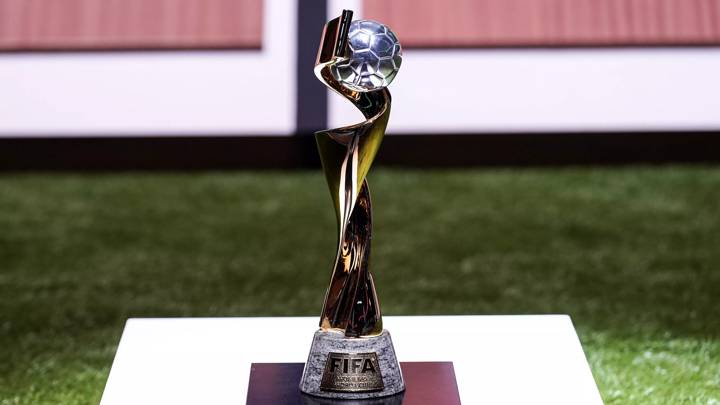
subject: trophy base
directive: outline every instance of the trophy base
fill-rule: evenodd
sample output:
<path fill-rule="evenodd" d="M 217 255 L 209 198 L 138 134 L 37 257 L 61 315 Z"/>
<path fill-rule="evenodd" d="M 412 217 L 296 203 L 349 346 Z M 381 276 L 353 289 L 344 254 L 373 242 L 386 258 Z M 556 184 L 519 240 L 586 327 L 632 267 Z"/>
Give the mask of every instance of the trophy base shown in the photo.
<path fill-rule="evenodd" d="M 405 391 L 405 386 L 400 367 L 395 354 L 390 334 L 385 330 L 378 336 L 355 338 L 348 338 L 341 332 L 319 330 L 315 333 L 308 360 L 305 366 L 300 384 L 300 390 L 304 393 L 319 397 L 339 399 L 353 399 L 376 398 L 394 395 Z"/>

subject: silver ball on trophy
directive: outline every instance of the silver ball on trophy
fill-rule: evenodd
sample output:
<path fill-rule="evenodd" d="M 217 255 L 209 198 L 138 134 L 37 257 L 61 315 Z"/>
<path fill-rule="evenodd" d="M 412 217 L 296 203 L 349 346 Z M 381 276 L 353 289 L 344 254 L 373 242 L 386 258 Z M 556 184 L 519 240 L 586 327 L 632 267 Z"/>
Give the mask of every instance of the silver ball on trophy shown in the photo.
<path fill-rule="evenodd" d="M 344 86 L 352 90 L 363 92 L 377 90 L 388 86 L 396 76 L 402 61 L 402 51 L 401 46 L 396 36 L 387 26 L 372 20 L 356 20 L 349 25 L 348 42 L 351 54 L 348 59 L 335 65 L 331 69 L 333 77 Z"/>

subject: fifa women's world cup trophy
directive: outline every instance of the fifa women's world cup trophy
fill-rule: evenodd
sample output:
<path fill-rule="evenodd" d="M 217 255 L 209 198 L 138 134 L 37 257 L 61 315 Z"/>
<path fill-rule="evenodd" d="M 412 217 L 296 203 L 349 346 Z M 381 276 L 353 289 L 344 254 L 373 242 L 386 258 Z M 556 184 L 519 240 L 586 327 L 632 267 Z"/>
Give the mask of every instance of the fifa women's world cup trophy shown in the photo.
<path fill-rule="evenodd" d="M 316 138 L 324 172 L 330 189 L 336 212 L 338 227 L 338 248 L 330 284 L 323 306 L 319 330 L 315 334 L 300 386 L 302 392 L 320 397 L 357 399 L 389 396 L 405 391 L 404 383 L 389 333 L 383 329 L 379 305 L 372 276 L 368 267 L 372 226 L 370 196 L 366 176 L 381 143 L 389 117 L 391 97 L 386 87 L 395 77 L 401 63 L 401 48 L 396 36 L 388 27 L 371 20 L 352 21 L 352 12 L 345 10 L 341 16 L 327 23 L 322 36 L 314 73 L 324 84 L 350 101 L 364 114 L 366 121 L 355 125 L 317 132 Z"/>

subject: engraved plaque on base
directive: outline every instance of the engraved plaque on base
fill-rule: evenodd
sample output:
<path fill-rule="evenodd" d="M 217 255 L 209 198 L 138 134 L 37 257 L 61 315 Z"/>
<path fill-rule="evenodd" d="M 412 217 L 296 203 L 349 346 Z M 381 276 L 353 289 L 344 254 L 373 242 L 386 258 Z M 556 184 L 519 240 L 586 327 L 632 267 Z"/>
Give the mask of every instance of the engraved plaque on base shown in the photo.
<path fill-rule="evenodd" d="M 382 391 L 384 388 L 382 377 L 376 353 L 341 353 L 329 352 L 320 387 L 321 391 L 350 392 L 359 392 Z"/>

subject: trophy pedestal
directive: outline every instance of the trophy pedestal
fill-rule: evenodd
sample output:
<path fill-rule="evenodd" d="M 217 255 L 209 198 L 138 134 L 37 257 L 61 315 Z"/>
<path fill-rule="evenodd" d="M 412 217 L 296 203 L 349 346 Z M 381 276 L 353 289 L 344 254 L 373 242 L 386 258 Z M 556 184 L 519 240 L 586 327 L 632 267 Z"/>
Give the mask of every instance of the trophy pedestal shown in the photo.
<path fill-rule="evenodd" d="M 300 393 L 298 387 L 307 357 L 311 335 L 307 331 L 316 329 L 318 317 L 190 318 L 129 319 L 122 334 L 100 405 L 178 405 L 303 404 L 303 400 L 320 398 Z M 490 404 L 566 404 L 603 405 L 602 400 L 570 317 L 558 315 L 467 316 L 385 316 L 383 320 L 390 328 L 402 369 L 405 386 L 403 405 L 459 405 Z M 288 363 L 293 363 L 291 376 L 277 369 Z M 253 363 L 274 364 L 253 369 Z M 343 405 L 358 401 L 333 400 Z M 445 398 L 460 398 L 452 402 L 444 402 Z"/>
<path fill-rule="evenodd" d="M 376 398 L 394 395 L 404 391 L 405 387 L 399 364 L 397 360 L 390 335 L 384 330 L 379 336 L 352 338 L 346 338 L 342 332 L 326 331 L 317 331 L 314 336 L 310 352 L 300 384 L 300 390 L 304 393 L 325 398 L 348 399 Z"/>

